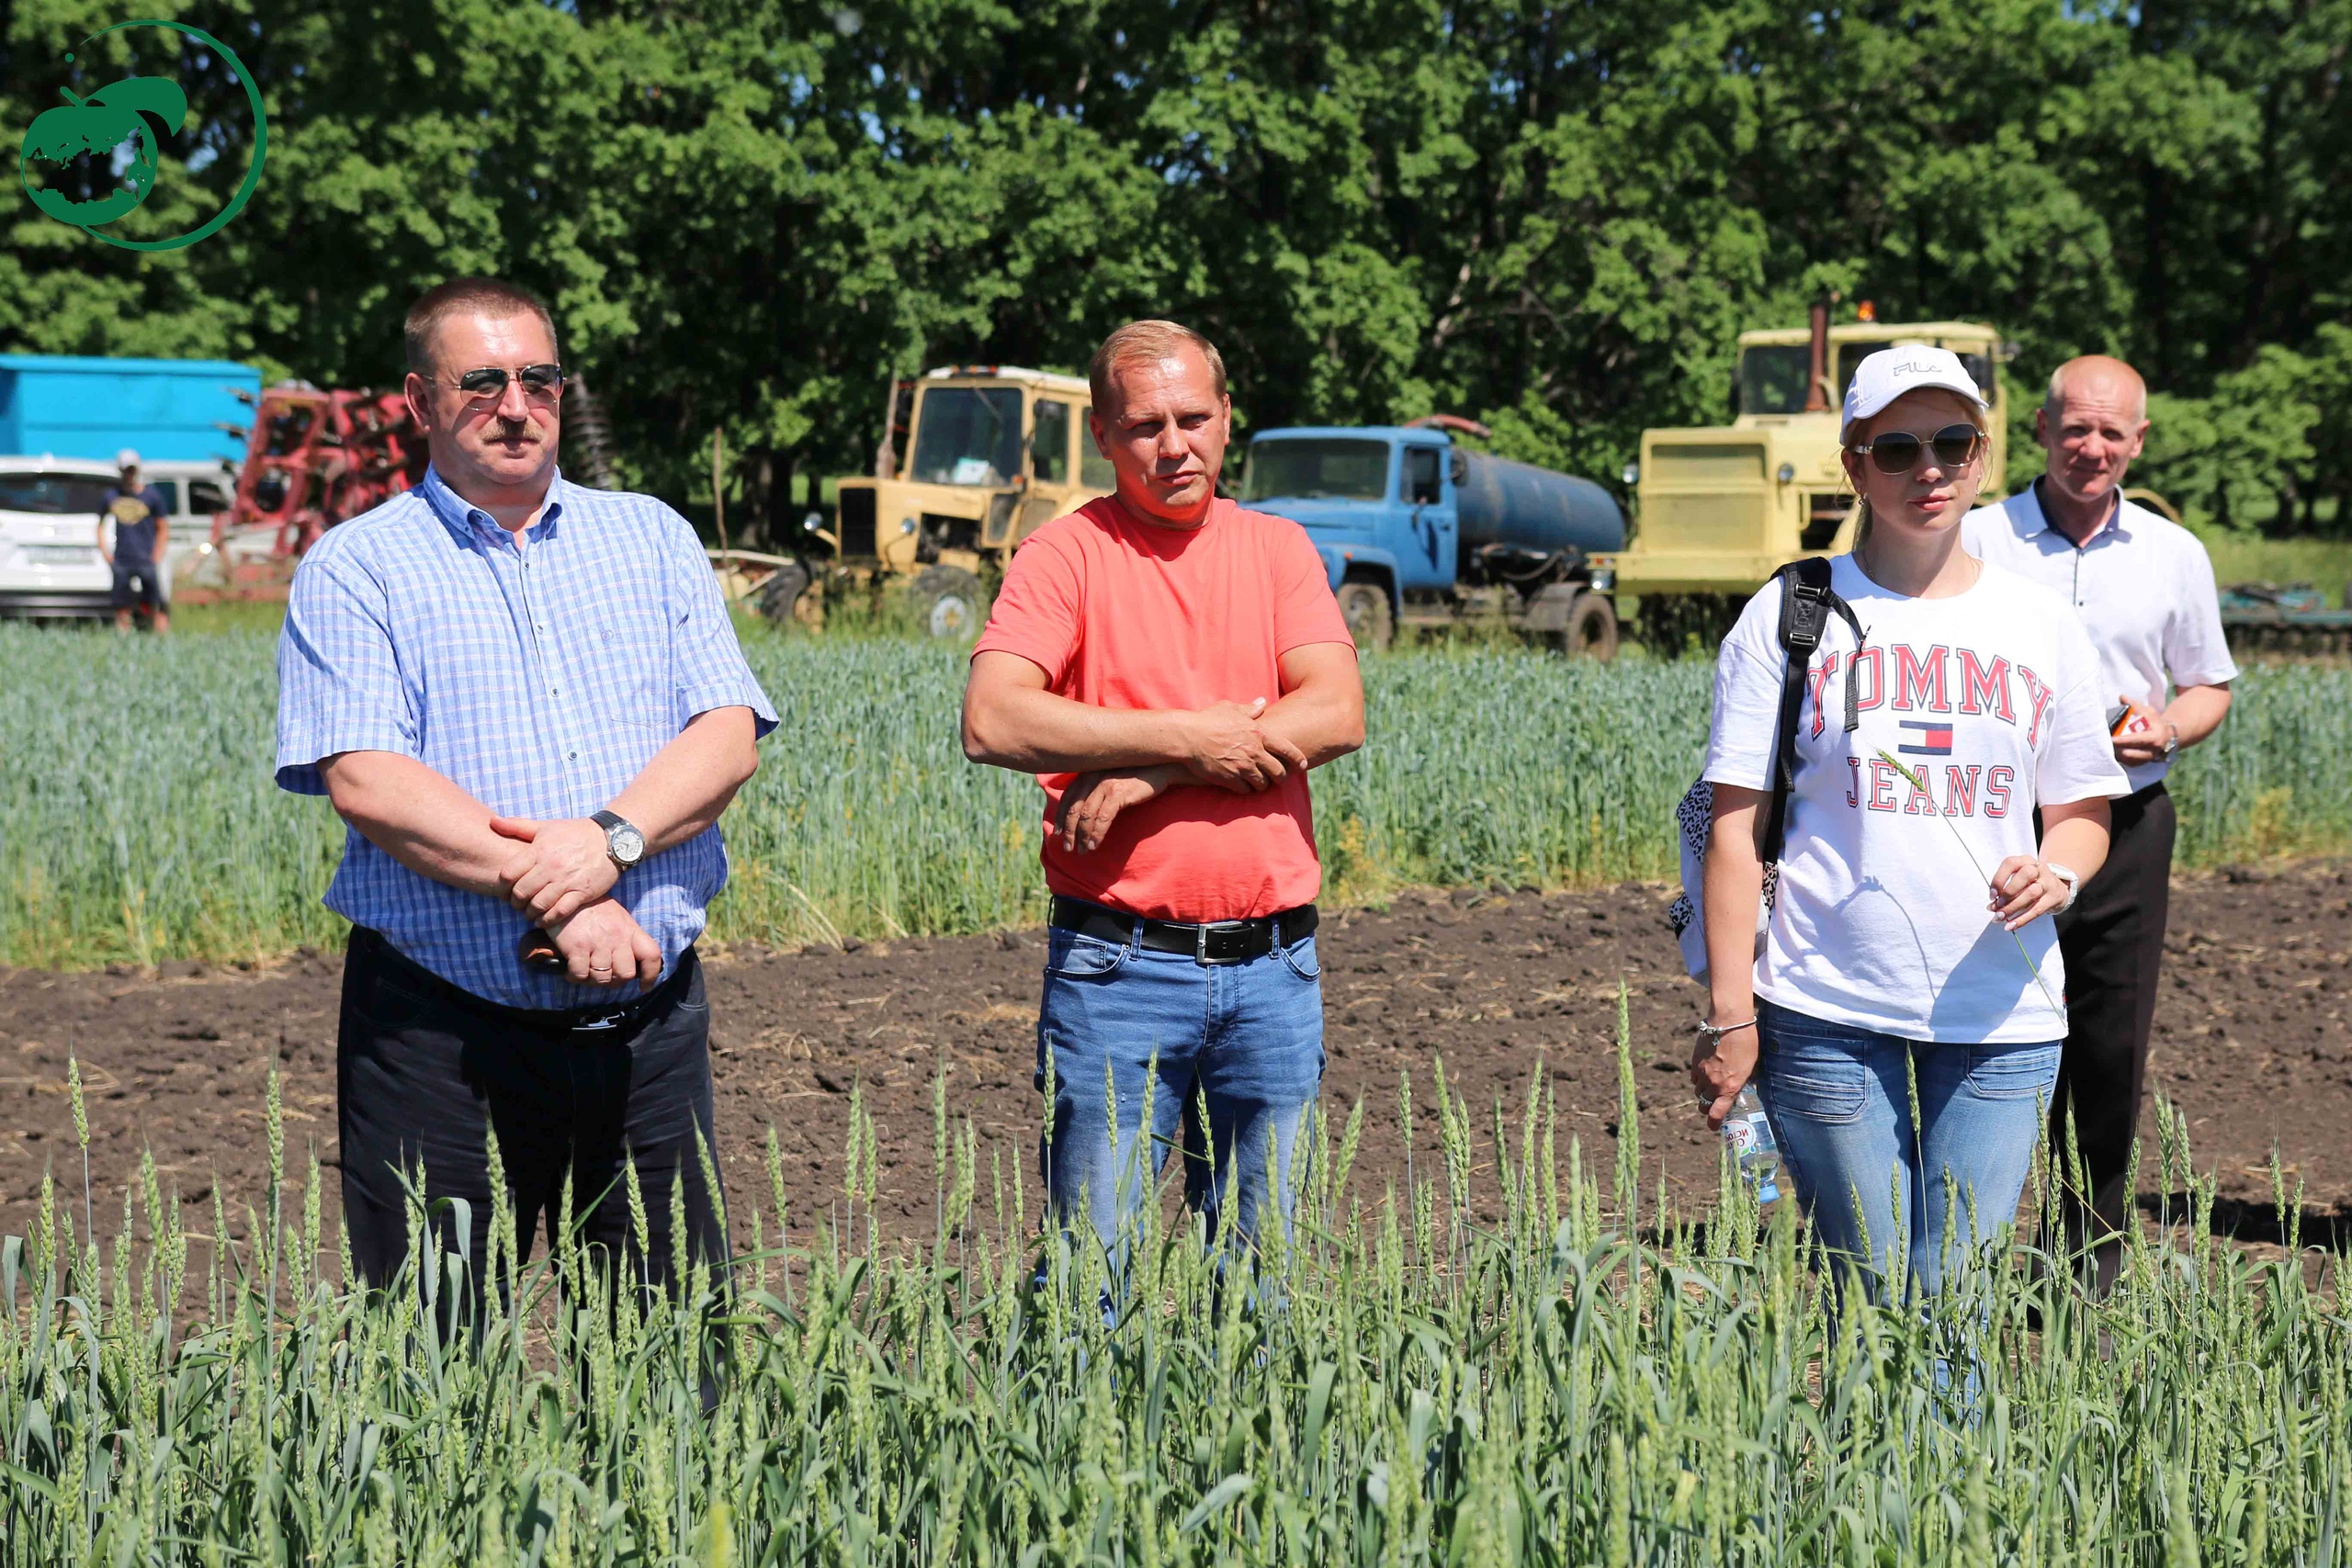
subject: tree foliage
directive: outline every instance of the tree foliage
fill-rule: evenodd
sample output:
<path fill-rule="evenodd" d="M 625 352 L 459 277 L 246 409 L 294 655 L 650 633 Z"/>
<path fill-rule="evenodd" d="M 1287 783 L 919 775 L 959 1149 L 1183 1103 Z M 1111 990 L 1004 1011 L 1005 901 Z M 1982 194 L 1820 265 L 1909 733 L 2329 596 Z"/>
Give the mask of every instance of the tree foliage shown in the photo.
<path fill-rule="evenodd" d="M 2343 437 L 2327 431 L 2352 369 L 2352 110 L 2343 92 L 2352 1 L 1912 0 L 1826 10 L 1791 0 L 1651 0 L 1558 7 L 1503 0 L 704 0 L 686 7 L 649 0 L 146 0 L 230 41 L 260 78 L 272 118 L 268 174 L 246 214 L 202 245 L 140 257 L 20 209 L 0 254 L 0 344 L 40 351 L 232 355 L 332 384 L 385 383 L 398 372 L 398 314 L 421 288 L 460 269 L 513 275 L 556 302 L 566 355 L 605 397 L 633 480 L 684 494 L 722 425 L 752 515 L 776 526 L 793 511 L 793 479 L 865 466 L 888 377 L 950 361 L 1079 365 L 1108 326 L 1143 312 L 1193 321 L 1224 345 L 1249 423 L 1391 420 L 1442 409 L 1484 415 L 1524 455 L 1613 475 L 1647 425 L 1722 418 L 1737 331 L 1795 322 L 1821 292 L 1874 300 L 1882 319 L 1989 319 L 2016 341 L 2021 405 L 2061 358 L 2095 348 L 2133 359 L 2161 394 L 2157 469 L 2214 513 L 2309 528 L 2352 488 Z M 95 0 L 16 0 L 0 47 L 0 106 L 11 126 L 131 66 L 177 74 L 193 104 L 154 198 L 121 228 L 166 233 L 218 201 L 246 166 L 242 95 L 220 65 L 151 29 L 62 56 L 116 10 Z"/>

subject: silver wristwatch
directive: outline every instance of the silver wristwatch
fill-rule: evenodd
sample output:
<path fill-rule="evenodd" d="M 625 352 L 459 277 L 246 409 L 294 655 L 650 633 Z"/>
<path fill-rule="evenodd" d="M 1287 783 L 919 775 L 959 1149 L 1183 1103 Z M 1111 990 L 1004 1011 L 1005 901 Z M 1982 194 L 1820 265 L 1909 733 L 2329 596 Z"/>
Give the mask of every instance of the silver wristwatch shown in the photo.
<path fill-rule="evenodd" d="M 2066 885 L 2066 895 L 2057 912 L 2062 912 L 2072 908 L 2078 895 L 2080 878 L 2075 871 L 2056 863 L 2044 861 L 2045 867 Z"/>
<path fill-rule="evenodd" d="M 618 868 L 625 872 L 641 862 L 646 852 L 646 842 L 641 830 L 611 810 L 599 810 L 592 815 L 591 820 L 603 828 L 605 833 L 607 854 Z"/>

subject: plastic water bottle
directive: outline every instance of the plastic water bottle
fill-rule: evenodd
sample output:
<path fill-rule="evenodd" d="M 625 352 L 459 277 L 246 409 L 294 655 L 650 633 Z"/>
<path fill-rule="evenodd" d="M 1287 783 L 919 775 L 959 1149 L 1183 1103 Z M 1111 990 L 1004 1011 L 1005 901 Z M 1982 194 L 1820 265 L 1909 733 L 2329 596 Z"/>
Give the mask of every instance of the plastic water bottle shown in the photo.
<path fill-rule="evenodd" d="M 1753 1084 L 1742 1087 L 1723 1125 L 1723 1134 L 1742 1176 L 1755 1192 L 1759 1206 L 1773 1202 L 1780 1195 L 1777 1180 L 1780 1163 L 1778 1149 L 1766 1115 Z"/>

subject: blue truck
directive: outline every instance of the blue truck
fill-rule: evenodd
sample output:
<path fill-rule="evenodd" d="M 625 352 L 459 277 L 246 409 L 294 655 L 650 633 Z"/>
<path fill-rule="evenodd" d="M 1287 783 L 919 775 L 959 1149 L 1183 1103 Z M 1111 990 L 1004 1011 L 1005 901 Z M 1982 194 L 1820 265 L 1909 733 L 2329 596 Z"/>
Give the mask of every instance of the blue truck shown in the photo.
<path fill-rule="evenodd" d="M 1451 430 L 1484 435 L 1484 428 L 1451 416 L 1435 416 L 1396 427 L 1279 427 L 1256 434 L 1250 445 L 1242 500 L 1250 508 L 1295 519 L 1306 527 L 1322 557 L 1337 598 L 1359 645 L 1385 647 L 1399 626 L 1434 627 L 1498 620 L 1565 651 L 1605 659 L 1614 656 L 1619 637 L 1609 562 L 1593 560 L 1624 547 L 1624 513 L 1606 490 L 1592 481 L 1474 451 L 1452 440 Z"/>

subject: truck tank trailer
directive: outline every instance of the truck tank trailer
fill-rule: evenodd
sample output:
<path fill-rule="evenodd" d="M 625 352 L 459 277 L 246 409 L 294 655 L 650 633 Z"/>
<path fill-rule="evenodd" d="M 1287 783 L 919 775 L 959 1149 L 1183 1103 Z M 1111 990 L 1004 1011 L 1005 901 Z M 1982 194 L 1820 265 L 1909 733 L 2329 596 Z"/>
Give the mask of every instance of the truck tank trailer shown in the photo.
<path fill-rule="evenodd" d="M 1623 513 L 1605 489 L 1590 480 L 1454 446 L 1453 456 L 1461 548 L 1466 556 L 1491 549 L 1553 554 L 1570 551 L 1596 553 L 1622 549 L 1625 532 Z"/>
<path fill-rule="evenodd" d="M 1317 546 L 1351 632 L 1360 645 L 1385 647 L 1398 626 L 1437 627 L 1497 619 L 1566 651 L 1609 659 L 1617 649 L 1617 626 L 1606 572 L 1595 570 L 1590 557 L 1623 547 L 1624 515 L 1609 491 L 1589 480 L 1464 448 L 1450 434 L 1486 434 L 1484 427 L 1447 415 L 1398 426 L 1283 428 L 1266 431 L 1252 440 L 1242 497 L 1245 506 L 1299 521 Z"/>

